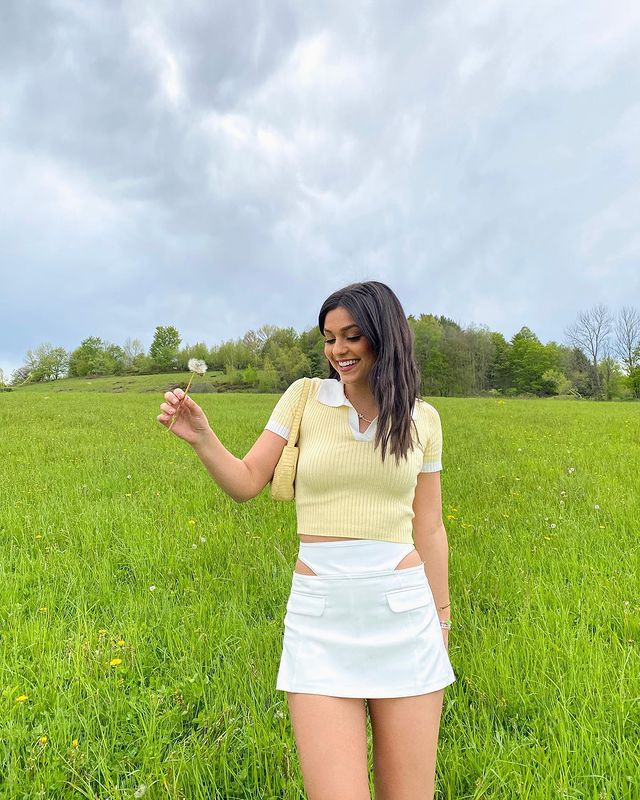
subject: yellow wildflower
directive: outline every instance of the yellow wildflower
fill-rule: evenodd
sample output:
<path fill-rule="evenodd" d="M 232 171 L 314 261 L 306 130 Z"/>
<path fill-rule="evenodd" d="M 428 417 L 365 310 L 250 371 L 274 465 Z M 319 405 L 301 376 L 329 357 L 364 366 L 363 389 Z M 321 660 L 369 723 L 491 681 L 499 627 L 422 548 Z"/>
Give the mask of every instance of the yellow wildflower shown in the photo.
<path fill-rule="evenodd" d="M 45 745 L 47 743 L 48 739 L 49 738 L 45 735 L 44 735 L 39 738 L 39 742 L 41 745 Z"/>
<path fill-rule="evenodd" d="M 121 639 L 117 641 L 117 645 L 121 647 L 122 647 L 125 645 L 125 641 L 122 639 Z"/>
<path fill-rule="evenodd" d="M 113 666 L 117 666 L 121 664 L 122 662 L 122 660 L 118 658 L 115 658 L 110 661 L 110 665 Z"/>
<path fill-rule="evenodd" d="M 46 613 L 48 612 L 48 607 L 40 607 L 38 610 L 39 612 Z"/>
<path fill-rule="evenodd" d="M 29 697 L 25 694 L 22 694 L 15 698 L 15 701 L 21 703 L 27 700 L 28 698 Z"/>
<path fill-rule="evenodd" d="M 72 746 L 75 748 L 77 748 L 79 744 L 79 741 L 76 737 L 72 742 Z"/>

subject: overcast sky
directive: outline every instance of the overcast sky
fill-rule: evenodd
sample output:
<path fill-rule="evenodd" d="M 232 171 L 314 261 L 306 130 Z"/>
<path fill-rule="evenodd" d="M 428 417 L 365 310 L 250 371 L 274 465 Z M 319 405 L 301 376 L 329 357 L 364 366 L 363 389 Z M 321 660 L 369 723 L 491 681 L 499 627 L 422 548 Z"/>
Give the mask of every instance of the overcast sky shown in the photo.
<path fill-rule="evenodd" d="M 90 334 L 120 344 L 130 335 L 149 345 L 156 325 L 175 324 L 185 341 L 216 343 L 269 323 L 303 330 L 316 324 L 319 306 L 332 291 L 352 281 L 380 279 L 395 289 L 407 313 L 445 314 L 464 325 L 485 324 L 509 337 L 526 324 L 544 341 L 559 340 L 579 310 L 603 301 L 615 312 L 622 304 L 640 305 L 640 3 L 585 0 L 410 0 L 312 3 L 277 0 L 160 1 L 3 0 L 0 20 L 0 367 L 7 372 L 18 366 L 27 350 L 45 341 L 71 350 Z"/>

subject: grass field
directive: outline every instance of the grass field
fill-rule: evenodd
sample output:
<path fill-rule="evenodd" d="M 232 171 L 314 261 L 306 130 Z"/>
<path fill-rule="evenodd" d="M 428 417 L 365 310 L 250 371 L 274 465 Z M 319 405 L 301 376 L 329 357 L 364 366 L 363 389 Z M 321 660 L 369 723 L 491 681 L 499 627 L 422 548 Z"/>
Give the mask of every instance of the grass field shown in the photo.
<path fill-rule="evenodd" d="M 297 546 L 293 504 L 271 502 L 267 491 L 247 504 L 236 504 L 212 482 L 190 448 L 155 422 L 161 394 L 84 392 L 20 391 L 0 395 L 0 529 L 3 545 L 0 566 L 0 798 L 46 798 L 304 798 L 284 694 L 274 689 L 285 608 Z M 438 763 L 438 798 L 640 799 L 640 491 L 639 405 L 434 398 L 444 428 L 443 498 L 450 549 L 451 618 L 449 654 L 458 680 L 445 690 Z M 236 455 L 243 456 L 263 428 L 277 397 L 257 394 L 206 394 L 198 398 L 223 442 Z"/>

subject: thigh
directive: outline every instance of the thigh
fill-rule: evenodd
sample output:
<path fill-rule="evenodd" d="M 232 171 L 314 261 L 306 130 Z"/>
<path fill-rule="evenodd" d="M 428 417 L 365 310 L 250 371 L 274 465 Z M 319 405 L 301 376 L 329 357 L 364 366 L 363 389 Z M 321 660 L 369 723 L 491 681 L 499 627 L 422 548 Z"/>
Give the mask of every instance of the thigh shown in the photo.
<path fill-rule="evenodd" d="M 366 711 L 364 699 L 287 692 L 288 707 L 308 800 L 370 800 L 368 771 Z"/>
<path fill-rule="evenodd" d="M 414 800 L 420 798 L 431 800 L 434 793 L 437 746 L 444 689 L 425 694 L 395 698 L 372 698 L 367 701 L 372 725 L 375 792 L 376 800 Z"/>

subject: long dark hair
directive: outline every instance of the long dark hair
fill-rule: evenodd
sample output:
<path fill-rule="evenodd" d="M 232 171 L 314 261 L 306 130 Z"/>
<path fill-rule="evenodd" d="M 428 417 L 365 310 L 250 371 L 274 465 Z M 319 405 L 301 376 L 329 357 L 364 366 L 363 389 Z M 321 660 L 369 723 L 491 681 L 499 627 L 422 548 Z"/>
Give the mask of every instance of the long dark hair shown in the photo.
<path fill-rule="evenodd" d="M 323 303 L 319 313 L 318 321 L 320 332 L 324 337 L 324 324 L 327 313 L 338 307 L 346 308 L 371 344 L 375 354 L 375 360 L 368 377 L 368 383 L 378 405 L 378 420 L 374 447 L 380 447 L 383 462 L 388 449 L 396 457 L 396 465 L 415 445 L 411 434 L 412 412 L 420 391 L 420 373 L 415 359 L 413 334 L 409 326 L 401 304 L 394 292 L 386 285 L 376 280 L 351 284 L 332 293 Z M 340 379 L 339 374 L 330 363 L 329 377 Z"/>

